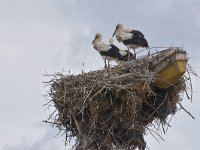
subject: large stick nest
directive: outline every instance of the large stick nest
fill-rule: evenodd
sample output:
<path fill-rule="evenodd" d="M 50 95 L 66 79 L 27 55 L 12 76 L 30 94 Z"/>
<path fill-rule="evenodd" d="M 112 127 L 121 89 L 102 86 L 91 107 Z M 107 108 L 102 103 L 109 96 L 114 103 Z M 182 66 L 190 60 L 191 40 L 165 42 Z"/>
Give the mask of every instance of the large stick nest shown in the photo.
<path fill-rule="evenodd" d="M 58 110 L 51 114 L 47 121 L 48 122 L 53 119 L 52 124 L 56 125 L 60 129 L 65 129 L 66 136 L 66 140 L 70 141 L 71 137 L 75 137 L 76 141 L 74 148 L 77 150 L 100 149 L 104 150 L 115 149 L 133 149 L 137 148 L 141 150 L 145 150 L 146 143 L 143 137 L 149 126 L 154 126 L 157 124 L 167 125 L 166 119 L 168 115 L 175 114 L 178 109 L 176 105 L 181 103 L 182 96 L 181 96 L 186 89 L 186 79 L 182 78 L 175 84 L 164 90 L 159 89 L 153 86 L 153 83 L 156 79 L 157 75 L 153 72 L 149 70 L 149 65 L 151 57 L 149 56 L 134 60 L 114 67 L 109 69 L 104 69 L 77 75 L 65 75 L 61 73 L 50 75 L 51 79 L 47 82 L 50 88 L 48 95 L 50 96 L 50 100 Z"/>

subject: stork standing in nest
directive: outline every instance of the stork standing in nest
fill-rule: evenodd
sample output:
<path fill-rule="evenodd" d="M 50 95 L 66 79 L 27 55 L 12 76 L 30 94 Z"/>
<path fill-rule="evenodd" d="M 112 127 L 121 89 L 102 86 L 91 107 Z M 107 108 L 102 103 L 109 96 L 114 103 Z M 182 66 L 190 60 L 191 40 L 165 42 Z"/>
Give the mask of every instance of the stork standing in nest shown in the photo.
<path fill-rule="evenodd" d="M 115 36 L 118 42 L 122 42 L 128 49 L 128 52 L 130 48 L 134 49 L 134 54 L 136 55 L 135 49 L 141 47 L 149 48 L 147 40 L 145 38 L 143 33 L 137 30 L 127 29 L 128 28 L 123 28 L 123 25 L 121 24 L 117 24 L 117 25 L 112 37 L 114 37 Z"/>
<path fill-rule="evenodd" d="M 99 52 L 104 61 L 105 65 L 105 69 L 106 67 L 110 67 L 110 62 L 111 60 L 115 60 L 118 63 L 122 61 L 128 61 L 128 55 L 131 55 L 131 59 L 135 59 L 134 58 L 133 54 L 127 51 L 120 50 L 118 47 L 111 43 L 106 43 L 102 41 L 102 35 L 100 33 L 96 33 L 95 37 L 92 43 L 94 48 L 95 49 Z M 107 59 L 108 63 L 107 65 L 106 61 Z"/>

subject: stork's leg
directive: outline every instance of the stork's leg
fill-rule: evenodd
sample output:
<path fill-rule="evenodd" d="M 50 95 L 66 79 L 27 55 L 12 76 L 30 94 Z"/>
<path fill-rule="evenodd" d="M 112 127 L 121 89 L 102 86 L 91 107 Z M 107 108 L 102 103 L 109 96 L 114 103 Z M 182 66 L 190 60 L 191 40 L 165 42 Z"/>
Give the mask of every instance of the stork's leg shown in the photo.
<path fill-rule="evenodd" d="M 130 51 L 128 47 L 128 61 L 130 61 Z"/>
<path fill-rule="evenodd" d="M 108 68 L 110 68 L 110 60 L 108 60 Z"/>
<path fill-rule="evenodd" d="M 103 67 L 107 68 L 106 60 L 104 60 L 104 64 L 105 66 Z"/>
<path fill-rule="evenodd" d="M 147 50 L 148 48 L 148 56 L 151 54 L 150 49 L 148 46 Z"/>
<path fill-rule="evenodd" d="M 134 47 L 134 56 L 136 60 L 136 52 Z"/>

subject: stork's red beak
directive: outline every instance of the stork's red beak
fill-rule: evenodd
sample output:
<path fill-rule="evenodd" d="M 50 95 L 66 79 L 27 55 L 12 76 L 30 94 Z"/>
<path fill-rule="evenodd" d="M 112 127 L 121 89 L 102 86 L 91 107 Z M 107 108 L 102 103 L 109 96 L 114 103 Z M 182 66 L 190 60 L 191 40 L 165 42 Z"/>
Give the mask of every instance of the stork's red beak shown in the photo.
<path fill-rule="evenodd" d="M 92 42 L 93 45 L 95 40 L 95 38 Z"/>
<path fill-rule="evenodd" d="M 116 28 L 112 36 L 113 38 L 117 30 Z"/>

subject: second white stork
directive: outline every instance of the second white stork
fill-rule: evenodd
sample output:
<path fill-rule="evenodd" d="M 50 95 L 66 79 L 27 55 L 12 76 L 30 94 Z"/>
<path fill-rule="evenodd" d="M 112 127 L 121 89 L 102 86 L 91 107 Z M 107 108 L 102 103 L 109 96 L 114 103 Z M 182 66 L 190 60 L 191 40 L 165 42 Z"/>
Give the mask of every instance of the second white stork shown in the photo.
<path fill-rule="evenodd" d="M 118 63 L 122 61 L 128 61 L 128 56 L 130 56 L 131 59 L 129 59 L 129 60 L 133 59 L 134 59 L 134 58 L 133 54 L 127 51 L 120 50 L 118 47 L 111 43 L 106 43 L 102 41 L 102 35 L 100 33 L 96 33 L 95 36 L 95 37 L 92 43 L 94 48 L 95 49 L 99 52 L 103 59 L 105 64 L 105 67 L 110 67 L 110 62 L 111 60 L 115 60 Z M 106 61 L 107 59 L 108 63 L 107 65 Z"/>
<path fill-rule="evenodd" d="M 128 50 L 132 48 L 133 50 L 134 48 L 134 52 L 135 54 L 135 49 L 141 47 L 149 48 L 147 47 L 149 47 L 146 38 L 145 38 L 143 33 L 137 30 L 135 30 L 124 28 L 122 24 L 117 24 L 116 28 L 113 34 L 113 36 L 115 36 L 118 42 L 122 42 L 128 49 Z"/>

